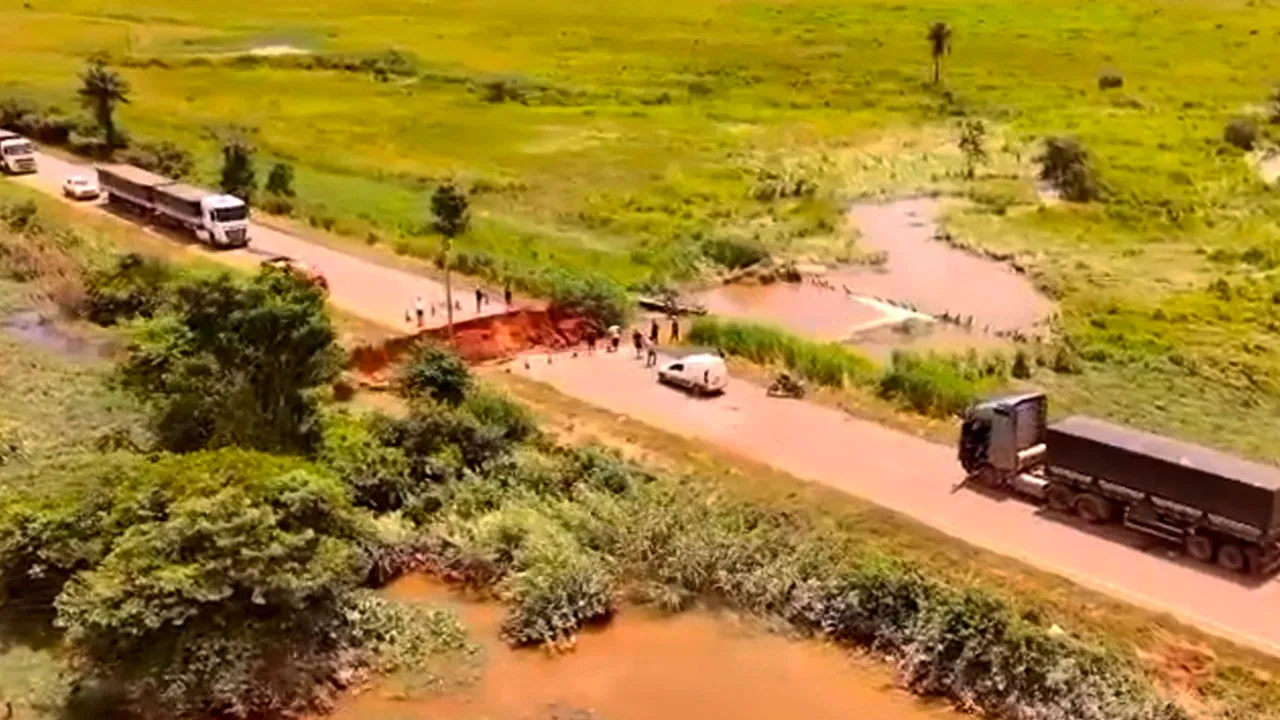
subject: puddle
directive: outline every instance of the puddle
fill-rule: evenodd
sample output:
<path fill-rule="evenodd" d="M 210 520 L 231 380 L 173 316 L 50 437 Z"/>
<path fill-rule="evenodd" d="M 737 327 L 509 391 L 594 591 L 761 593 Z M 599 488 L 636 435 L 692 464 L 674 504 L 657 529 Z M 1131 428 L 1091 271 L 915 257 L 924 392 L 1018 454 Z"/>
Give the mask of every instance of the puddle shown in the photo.
<path fill-rule="evenodd" d="M 760 720 L 795 717 L 810 720 L 957 720 L 962 716 L 941 706 L 932 707 L 894 687 L 883 670 L 852 658 L 831 645 L 787 640 L 720 616 L 696 611 L 666 618 L 641 609 L 624 609 L 608 627 L 583 633 L 573 651 L 555 657 L 540 650 L 511 651 L 496 638 L 503 611 L 497 604 L 468 601 L 433 579 L 412 575 L 390 586 L 390 596 L 454 607 L 486 652 L 482 678 L 464 690 L 406 700 L 394 698 L 376 688 L 341 701 L 331 717 L 337 720 L 421 720 L 523 720 L 557 718 L 564 720 L 705 720 L 709 718 Z"/>
<path fill-rule="evenodd" d="M 865 250 L 884 253 L 888 260 L 877 266 L 840 268 L 801 284 L 777 284 L 765 286 L 725 286 L 703 293 L 697 299 L 713 313 L 768 322 L 823 340 L 844 340 L 861 346 L 865 333 L 876 332 L 875 345 L 904 346 L 876 328 L 914 318 L 918 322 L 927 322 L 929 317 L 973 318 L 968 330 L 940 322 L 940 331 L 930 334 L 961 347 L 990 345 L 993 336 L 1014 332 L 1031 333 L 1036 324 L 1051 313 L 1054 305 L 1037 291 L 1030 279 L 1000 262 L 983 258 L 934 239 L 937 215 L 943 210 L 943 201 L 930 198 L 912 198 L 880 203 L 861 203 L 850 209 L 850 218 L 860 229 Z"/>
<path fill-rule="evenodd" d="M 108 353 L 108 348 L 102 343 L 77 336 L 64 330 L 39 311 L 21 311 L 0 319 L 0 326 L 6 333 L 23 343 L 44 350 L 72 357 L 102 357 Z"/>

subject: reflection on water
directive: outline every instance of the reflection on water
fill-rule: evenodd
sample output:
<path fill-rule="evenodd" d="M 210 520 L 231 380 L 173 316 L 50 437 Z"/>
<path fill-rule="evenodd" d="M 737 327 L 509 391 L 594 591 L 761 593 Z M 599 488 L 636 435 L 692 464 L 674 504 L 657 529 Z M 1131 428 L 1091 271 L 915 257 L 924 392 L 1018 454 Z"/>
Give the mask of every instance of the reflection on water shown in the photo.
<path fill-rule="evenodd" d="M 496 639 L 503 610 L 494 604 L 467 601 L 431 579 L 414 575 L 394 584 L 388 592 L 394 597 L 443 603 L 455 608 L 486 651 L 484 674 L 475 685 L 443 695 L 397 700 L 375 688 L 340 704 L 334 716 L 339 720 L 408 719 L 459 720 L 515 720 L 552 718 L 582 720 L 770 720 L 796 718 L 808 720 L 938 720 L 962 717 L 946 708 L 929 706 L 892 686 L 888 674 L 829 645 L 788 640 L 725 617 L 695 611 L 668 618 L 628 607 L 608 627 L 584 633 L 571 653 L 554 656 L 539 650 L 512 651 Z"/>

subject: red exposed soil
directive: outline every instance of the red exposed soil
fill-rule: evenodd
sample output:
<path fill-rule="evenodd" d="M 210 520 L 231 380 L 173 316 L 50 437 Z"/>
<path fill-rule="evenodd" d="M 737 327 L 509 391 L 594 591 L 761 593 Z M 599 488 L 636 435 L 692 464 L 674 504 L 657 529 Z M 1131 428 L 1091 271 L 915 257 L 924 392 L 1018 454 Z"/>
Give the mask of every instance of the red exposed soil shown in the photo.
<path fill-rule="evenodd" d="M 585 319 L 544 310 L 525 309 L 459 322 L 454 324 L 454 347 L 467 362 L 478 363 L 512 357 L 517 354 L 534 348 L 556 350 L 568 348 L 581 342 L 590 324 Z M 425 338 L 448 342 L 448 329 L 443 327 L 425 330 L 416 334 L 391 339 L 381 344 L 360 346 L 352 352 L 351 365 L 362 376 L 375 377 L 397 362 L 408 351 Z"/>

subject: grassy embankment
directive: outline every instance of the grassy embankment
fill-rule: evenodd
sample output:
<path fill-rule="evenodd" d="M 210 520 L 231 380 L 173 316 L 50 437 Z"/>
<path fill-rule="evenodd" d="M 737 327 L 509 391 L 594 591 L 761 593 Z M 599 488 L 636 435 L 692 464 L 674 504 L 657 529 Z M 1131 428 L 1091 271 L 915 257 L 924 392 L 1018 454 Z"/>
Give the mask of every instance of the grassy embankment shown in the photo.
<path fill-rule="evenodd" d="M 847 253 L 840 207 L 862 194 L 932 188 L 968 193 L 978 204 L 950 219 L 959 241 L 1018 255 L 1061 300 L 1065 330 L 1086 361 L 1084 375 L 1037 374 L 1062 408 L 1086 410 L 1274 460 L 1280 372 L 1274 331 L 1277 202 L 1221 137 L 1230 117 L 1260 110 L 1274 80 L 1267 71 L 1277 10 L 1252 3 L 1187 2 L 1174 7 L 1133 0 L 1097 9 L 1058 2 L 894 6 L 882 3 L 663 3 L 636 8 L 550 9 L 527 0 L 495 0 L 462 8 L 422 6 L 383 15 L 349 2 L 222 5 L 216 11 L 160 0 L 131 4 L 127 15 L 73 0 L 0 10 L 6 29 L 0 84 L 9 91 L 69 108 L 83 57 L 97 50 L 139 60 L 123 71 L 135 92 L 121 119 L 139 138 L 170 139 L 199 152 L 204 178 L 212 177 L 216 150 L 209 133 L 232 123 L 254 127 L 262 153 L 297 165 L 300 214 L 361 239 L 372 236 L 410 252 L 430 250 L 435 240 L 404 231 L 421 226 L 426 191 L 442 176 L 458 172 L 479 192 L 476 230 L 459 244 L 474 269 L 493 259 L 523 268 L 551 265 L 593 270 L 624 282 L 686 275 L 704 259 L 699 239 L 737 237 L 788 253 L 839 256 Z M 1087 208 L 1037 204 L 1030 160 L 1040 137 L 1061 132 L 1078 135 L 1094 156 L 1108 198 Z M 295 57 L 256 61 L 190 59 L 282 42 L 327 55 L 368 57 L 401 50 L 382 81 L 365 65 L 346 71 Z M 993 164 L 973 183 L 959 182 L 952 119 L 960 113 L 988 120 Z M 946 93 L 927 87 L 926 25 L 941 18 L 954 27 L 954 52 L 946 58 Z M 804 179 L 818 188 L 811 196 L 759 201 Z M 1104 72 L 1122 77 L 1123 87 L 1101 91 L 1097 79 Z"/>

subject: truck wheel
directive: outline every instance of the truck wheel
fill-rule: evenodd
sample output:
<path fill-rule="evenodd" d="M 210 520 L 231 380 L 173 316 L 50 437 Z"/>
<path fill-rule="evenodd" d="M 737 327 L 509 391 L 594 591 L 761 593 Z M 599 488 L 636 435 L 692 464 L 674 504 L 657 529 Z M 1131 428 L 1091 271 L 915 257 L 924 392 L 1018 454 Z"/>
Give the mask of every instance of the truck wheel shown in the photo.
<path fill-rule="evenodd" d="M 1051 483 L 1046 492 L 1046 497 L 1049 507 L 1057 511 L 1066 513 L 1071 512 L 1075 503 L 1075 494 L 1069 487 L 1055 483 Z"/>
<path fill-rule="evenodd" d="M 1200 535 L 1187 535 L 1184 540 L 1184 545 L 1186 553 L 1191 557 L 1199 561 L 1207 563 L 1213 561 L 1215 547 L 1212 538 Z"/>
<path fill-rule="evenodd" d="M 1104 523 L 1112 519 L 1114 512 L 1114 506 L 1109 500 L 1091 493 L 1085 493 L 1077 500 L 1076 510 L 1083 519 L 1092 524 Z"/>
<path fill-rule="evenodd" d="M 1248 564 L 1243 549 L 1232 543 L 1224 543 L 1218 548 L 1217 557 L 1217 562 L 1219 566 L 1232 572 L 1241 572 L 1245 570 Z"/>

